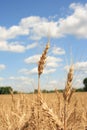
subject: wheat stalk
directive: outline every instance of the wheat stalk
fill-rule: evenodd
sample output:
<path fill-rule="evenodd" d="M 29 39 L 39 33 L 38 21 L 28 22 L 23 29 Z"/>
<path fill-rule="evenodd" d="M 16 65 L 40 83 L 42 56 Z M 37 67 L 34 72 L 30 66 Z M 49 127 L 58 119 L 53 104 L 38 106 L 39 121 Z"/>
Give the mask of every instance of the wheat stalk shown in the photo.
<path fill-rule="evenodd" d="M 69 70 L 69 72 L 67 76 L 67 80 L 64 92 L 63 94 L 64 100 L 68 102 L 69 101 L 72 94 L 72 83 L 74 71 L 74 68 L 72 64 Z"/>
<path fill-rule="evenodd" d="M 43 72 L 45 65 L 46 61 L 46 57 L 48 50 L 50 46 L 50 42 L 49 41 L 46 45 L 46 46 L 42 54 L 38 63 L 38 92 L 37 101 L 39 105 L 37 106 L 38 120 L 38 130 L 39 130 L 39 121 L 40 117 L 39 112 L 40 107 L 39 96 L 41 95 L 40 88 L 40 77 Z"/>
<path fill-rule="evenodd" d="M 39 96 L 39 100 L 41 108 L 42 108 L 43 112 L 45 115 L 46 116 L 50 119 L 48 120 L 51 120 L 56 126 L 58 130 L 62 130 L 63 126 L 62 127 L 62 123 L 58 117 L 53 113 L 52 109 L 50 109 L 46 103 L 47 102 L 44 102 L 41 96 Z"/>
<path fill-rule="evenodd" d="M 67 76 L 67 80 L 64 92 L 63 91 L 64 103 L 64 130 L 67 130 L 67 107 L 69 102 L 71 98 L 73 93 L 72 84 L 73 77 L 74 71 L 74 67 L 75 66 L 71 65 Z"/>
<path fill-rule="evenodd" d="M 47 57 L 46 57 L 48 50 L 50 46 L 50 45 L 49 41 L 46 45 L 45 50 L 43 52 L 41 58 L 40 56 L 40 61 L 38 63 L 38 93 L 40 93 L 40 76 L 43 72 L 45 66 L 46 60 Z"/>

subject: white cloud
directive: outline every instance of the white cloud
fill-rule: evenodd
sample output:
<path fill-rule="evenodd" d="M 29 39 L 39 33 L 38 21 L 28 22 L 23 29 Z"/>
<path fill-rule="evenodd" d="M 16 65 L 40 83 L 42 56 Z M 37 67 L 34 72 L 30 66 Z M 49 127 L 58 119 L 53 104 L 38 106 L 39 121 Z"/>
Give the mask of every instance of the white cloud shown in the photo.
<path fill-rule="evenodd" d="M 0 70 L 4 70 L 6 67 L 4 64 L 0 64 Z"/>
<path fill-rule="evenodd" d="M 5 79 L 2 77 L 0 77 L 0 81 L 3 81 Z"/>
<path fill-rule="evenodd" d="M 25 47 L 24 46 L 19 44 L 13 43 L 14 44 L 10 44 L 8 47 L 8 51 L 15 52 L 20 52 L 18 53 L 23 52 L 25 51 Z"/>
<path fill-rule="evenodd" d="M 49 80 L 45 86 L 47 87 L 44 89 L 49 90 L 56 90 L 54 89 L 58 87 L 57 86 L 58 82 L 55 80 L 51 80 L 50 82 Z"/>
<path fill-rule="evenodd" d="M 12 76 L 8 78 L 11 80 L 13 80 L 20 81 L 25 83 L 29 83 L 28 84 L 30 83 L 28 82 L 32 80 L 28 78 L 30 77 L 27 77 L 23 76 L 17 77 Z"/>
<path fill-rule="evenodd" d="M 38 68 L 37 67 L 32 69 L 28 72 L 31 74 L 37 74 L 38 72 Z"/>
<path fill-rule="evenodd" d="M 74 12 L 69 16 L 67 16 L 64 20 L 64 18 L 59 20 L 59 32 L 60 32 L 65 35 L 69 34 L 74 35 L 78 37 L 87 38 L 87 32 L 86 34 L 87 26 L 87 16 L 86 18 L 87 10 L 87 4 L 83 5 L 77 4 L 73 3 L 75 4 L 71 4 L 70 6 L 71 10 L 72 8 Z"/>
<path fill-rule="evenodd" d="M 47 67 L 56 68 L 59 66 L 60 66 L 60 62 L 62 62 L 62 59 L 54 56 L 49 56 L 47 57 L 47 61 L 46 65 Z"/>
<path fill-rule="evenodd" d="M 44 70 L 43 69 L 43 74 L 50 74 L 55 72 L 57 68 L 60 64 L 61 61 L 62 63 L 62 59 L 54 57 L 55 56 L 48 56 L 46 60 L 46 64 Z M 29 70 L 25 68 L 20 70 L 19 72 L 26 74 L 37 74 L 38 73 L 38 63 L 40 59 L 40 56 L 42 55 L 34 55 L 32 56 L 31 56 L 25 59 L 24 62 L 28 64 L 33 64 L 37 65 L 37 67 L 33 68 L 34 69 Z"/>
<path fill-rule="evenodd" d="M 38 46 L 38 43 L 33 43 L 28 45 L 27 44 L 26 49 L 30 49 L 34 48 Z"/>
<path fill-rule="evenodd" d="M 26 68 L 19 70 L 19 72 L 27 75 L 32 74 L 38 74 L 38 68 L 36 67 L 30 70 L 26 69 Z M 55 72 L 56 70 L 56 68 L 51 68 L 47 69 L 49 68 L 44 68 L 43 73 L 44 74 L 50 74 Z"/>
<path fill-rule="evenodd" d="M 8 32 L 8 35 L 7 35 L 9 39 L 11 39 L 21 35 L 28 35 L 29 33 L 29 29 L 26 29 L 20 26 L 13 26 L 9 28 L 7 32 Z"/>
<path fill-rule="evenodd" d="M 62 62 L 62 59 L 61 58 L 57 58 L 53 56 L 48 56 L 47 59 L 48 64 L 50 62 Z"/>
<path fill-rule="evenodd" d="M 74 3 L 70 5 L 70 9 L 74 10 L 73 11 L 71 15 L 69 15 L 65 18 L 60 18 L 59 20 L 55 21 L 50 21 L 48 20 L 49 18 L 48 19 L 44 17 L 35 16 L 31 16 L 29 17 L 23 18 L 19 21 L 18 25 L 14 25 L 8 28 L 1 26 L 0 27 L 0 40 L 5 41 L 7 41 L 9 39 L 13 39 L 17 37 L 18 36 L 27 36 L 35 40 L 36 39 L 40 39 L 44 37 L 46 37 L 48 36 L 49 28 L 50 30 L 50 36 L 53 38 L 57 38 L 68 35 L 72 35 L 83 38 L 87 38 L 87 32 L 86 34 L 87 26 L 87 16 L 86 18 L 87 10 L 87 4 L 85 4 L 83 5 Z"/>
<path fill-rule="evenodd" d="M 6 41 L 0 41 L 0 50 L 3 51 L 7 51 L 20 53 L 25 52 L 27 50 L 35 48 L 38 44 L 36 43 L 32 43 L 26 46 L 22 45 L 18 42 L 16 42 L 18 41 L 9 43 Z"/>
<path fill-rule="evenodd" d="M 7 50 L 8 46 L 7 48 L 7 45 L 6 41 L 0 41 L 0 50 L 5 51 L 3 50 Z"/>
<path fill-rule="evenodd" d="M 34 16 L 22 19 L 21 22 L 21 26 L 25 26 L 28 27 L 31 33 L 30 34 L 31 37 L 38 38 L 36 37 L 40 38 L 45 37 L 48 35 L 48 31 L 50 27 L 50 33 L 51 37 L 56 38 L 61 37 L 65 35 L 74 35 L 78 37 L 87 38 L 87 32 L 86 34 L 87 26 L 87 16 L 86 18 L 87 10 L 87 4 L 85 4 L 83 5 L 74 3 L 70 5 L 70 9 L 74 10 L 73 11 L 73 13 L 65 18 L 61 18 L 57 21 L 55 21 L 49 22 L 48 19 Z M 32 20 L 32 24 L 30 26 L 30 24 Z"/>
<path fill-rule="evenodd" d="M 27 74 L 30 74 L 28 69 L 24 68 L 22 69 L 21 70 L 20 68 L 19 73 Z"/>
<path fill-rule="evenodd" d="M 65 50 L 61 48 L 57 47 L 53 47 L 52 52 L 54 55 L 61 55 L 65 54 Z"/>
<path fill-rule="evenodd" d="M 60 62 L 62 62 L 62 59 L 61 58 L 57 58 L 53 56 L 48 56 L 46 62 L 46 66 L 49 67 L 58 67 Z M 31 63 L 35 64 L 39 64 L 38 63 L 40 59 L 40 56 L 42 55 L 33 55 L 35 56 L 31 56 L 25 59 L 24 62 L 28 64 L 33 64 Z"/>
<path fill-rule="evenodd" d="M 54 68 L 47 69 L 45 68 L 44 67 L 43 74 L 50 74 L 55 72 L 57 70 Z M 37 74 L 38 72 L 37 68 L 35 68 L 31 70 L 30 73 L 31 74 Z"/>
<path fill-rule="evenodd" d="M 87 62 L 78 62 L 74 65 L 76 70 L 80 70 L 87 71 Z"/>
<path fill-rule="evenodd" d="M 78 62 L 73 65 L 74 66 L 74 70 L 77 71 L 81 71 L 86 72 L 87 70 L 87 62 L 85 61 L 83 62 Z M 69 66 L 65 66 L 64 69 L 69 70 Z"/>
<path fill-rule="evenodd" d="M 55 68 L 51 68 L 49 69 L 44 69 L 43 74 L 50 74 L 55 72 L 57 70 Z"/>
<path fill-rule="evenodd" d="M 47 65 L 47 67 L 54 67 L 54 68 L 59 66 L 58 63 L 54 62 L 48 62 Z"/>
<path fill-rule="evenodd" d="M 41 55 L 33 55 L 35 56 L 31 56 L 25 59 L 24 62 L 29 64 L 34 63 L 38 63 L 39 60 Z"/>
<path fill-rule="evenodd" d="M 20 43 L 15 42 L 13 43 L 9 43 L 5 41 L 0 41 L 0 49 L 1 51 L 5 51 L 18 52 L 24 52 L 25 51 L 25 47 L 24 46 L 19 44 Z"/>
<path fill-rule="evenodd" d="M 22 85 L 22 87 L 25 87 L 23 85 L 30 85 L 33 80 L 31 77 L 31 79 L 28 77 L 22 76 L 16 77 L 12 76 L 7 79 L 10 80 L 10 84 L 13 80 L 14 85 L 16 83 L 17 85 L 17 83 Z"/>
<path fill-rule="evenodd" d="M 42 38 L 43 37 L 47 37 L 48 35 L 48 31 L 50 27 L 50 33 L 51 37 L 59 37 L 63 34 L 58 33 L 58 29 L 57 22 L 49 22 L 47 18 L 45 18 L 37 16 L 31 16 L 26 18 L 21 19 L 21 22 L 20 20 L 19 25 L 15 26 L 14 25 L 7 29 L 4 27 L 0 27 L 0 33 L 1 31 L 0 39 L 3 40 L 13 39 L 18 36 L 24 35 L 28 36 L 32 39 L 37 40 L 38 38 L 38 40 Z"/>
<path fill-rule="evenodd" d="M 59 83 L 55 80 L 52 80 L 48 83 L 52 85 L 57 85 Z"/>
<path fill-rule="evenodd" d="M 42 22 L 40 21 L 47 21 L 47 19 L 39 17 L 40 16 L 29 16 L 31 17 L 23 18 L 22 18 L 20 22 L 20 26 L 24 28 L 30 28 L 38 26 L 36 25 L 38 24 Z"/>
<path fill-rule="evenodd" d="M 12 26 L 8 29 L 7 29 L 4 27 L 0 27 L 0 32 L 1 36 L 0 34 L 0 40 L 5 40 L 12 39 L 18 36 L 24 35 L 28 35 L 29 33 L 29 29 L 25 29 L 25 28 L 18 26 L 13 26 L 15 25 Z"/>
<path fill-rule="evenodd" d="M 44 37 L 48 35 L 48 28 L 49 24 L 48 19 L 42 17 L 36 16 L 30 16 L 32 17 L 23 18 L 20 23 L 20 27 L 21 26 L 25 28 L 28 28 L 30 31 L 30 38 L 36 40 L 34 39 L 38 40 L 36 39 L 42 39 L 40 38 Z"/>
<path fill-rule="evenodd" d="M 21 73 L 27 75 L 33 74 L 37 74 L 38 73 L 37 68 L 32 68 L 34 69 L 29 70 L 25 68 L 21 69 L 20 68 L 19 73 Z"/>
<path fill-rule="evenodd" d="M 15 90 L 19 91 L 28 92 L 35 90 L 34 89 L 32 85 L 33 82 L 35 82 L 32 78 L 25 76 L 11 76 L 9 77 L 5 79 L 4 78 L 4 82 L 2 82 L 2 86 L 10 86 Z"/>

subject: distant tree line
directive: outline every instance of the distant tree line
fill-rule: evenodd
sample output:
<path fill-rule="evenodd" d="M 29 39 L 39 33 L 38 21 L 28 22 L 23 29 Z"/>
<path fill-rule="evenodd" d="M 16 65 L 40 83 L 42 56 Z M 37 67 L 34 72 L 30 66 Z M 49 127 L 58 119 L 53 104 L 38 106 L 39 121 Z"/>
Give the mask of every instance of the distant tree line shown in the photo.
<path fill-rule="evenodd" d="M 10 94 L 11 92 L 11 91 L 15 94 L 19 93 L 17 91 L 13 91 L 12 87 L 10 86 L 1 86 L 0 89 L 0 94 Z"/>
<path fill-rule="evenodd" d="M 15 94 L 20 93 L 17 91 L 13 91 L 12 87 L 10 86 L 3 86 L 5 87 L 1 86 L 0 89 L 0 94 L 10 94 L 11 92 L 11 91 Z M 85 87 L 76 89 L 76 92 L 83 92 L 87 91 L 87 79 L 86 77 L 83 81 L 84 86 Z M 42 90 L 42 93 L 54 93 L 56 91 L 54 90 L 44 90 L 46 89 Z M 37 93 L 39 91 L 36 89 L 35 88 L 34 93 Z M 59 90 L 57 91 L 63 92 L 63 90 Z"/>
<path fill-rule="evenodd" d="M 85 87 L 76 89 L 76 92 L 86 92 L 87 90 L 87 79 L 86 77 L 83 81 L 84 86 Z M 54 90 L 42 90 L 42 93 L 54 93 L 56 91 Z M 35 88 L 34 93 L 37 93 L 39 91 L 36 89 Z M 63 88 L 62 90 L 58 90 L 59 92 L 63 92 Z"/>
<path fill-rule="evenodd" d="M 0 94 L 10 94 L 11 90 L 12 92 L 13 90 L 10 86 L 2 87 L 4 86 L 0 87 Z"/>
<path fill-rule="evenodd" d="M 87 79 L 86 77 L 83 81 L 84 87 L 83 88 L 79 88 L 75 91 L 80 92 L 86 92 L 87 90 Z"/>
<path fill-rule="evenodd" d="M 87 91 L 87 79 L 86 77 L 83 81 L 84 86 L 83 90 L 86 91 Z"/>
<path fill-rule="evenodd" d="M 40 91 L 43 93 L 54 93 L 56 91 L 54 90 L 48 90 L 44 89 Z M 38 90 L 36 89 L 35 88 L 34 93 L 38 93 Z M 58 90 L 59 92 L 63 92 L 63 90 Z"/>

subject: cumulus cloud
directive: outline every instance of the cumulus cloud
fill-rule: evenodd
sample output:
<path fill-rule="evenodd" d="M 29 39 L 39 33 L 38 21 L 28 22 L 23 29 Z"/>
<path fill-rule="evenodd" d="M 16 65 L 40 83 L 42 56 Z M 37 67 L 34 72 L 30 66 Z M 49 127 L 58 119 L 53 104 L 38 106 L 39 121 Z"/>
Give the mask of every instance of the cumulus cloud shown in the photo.
<path fill-rule="evenodd" d="M 24 62 L 28 64 L 34 63 L 38 63 L 39 60 L 41 55 L 33 55 L 35 56 L 31 56 L 25 59 Z"/>
<path fill-rule="evenodd" d="M 22 68 L 24 69 L 20 69 L 19 72 L 20 73 L 27 75 L 32 74 L 37 74 L 38 73 L 37 68 L 32 68 L 34 69 L 29 70 L 26 68 Z"/>
<path fill-rule="evenodd" d="M 24 76 L 14 77 L 16 76 L 12 76 L 7 79 L 10 80 L 10 84 L 13 80 L 13 83 L 17 83 L 22 85 L 22 88 L 23 86 L 24 88 L 23 84 L 24 85 L 27 86 L 25 85 L 30 85 L 32 83 L 30 82 L 34 82 L 33 81 L 32 77 L 31 79 L 28 77 Z"/>
<path fill-rule="evenodd" d="M 32 85 L 33 82 L 35 82 L 33 79 L 26 76 L 11 76 L 3 80 L 6 81 L 2 83 L 3 86 L 7 86 L 8 85 L 12 86 L 12 87 L 14 90 L 26 92 L 33 91 L 34 89 Z"/>
<path fill-rule="evenodd" d="M 49 56 L 48 55 L 47 60 L 46 66 L 51 67 L 58 67 L 60 65 L 58 63 L 62 62 L 62 59 L 61 58 L 57 58 L 53 56 Z M 35 56 L 31 56 L 25 59 L 24 62 L 28 64 L 33 64 L 31 63 L 35 64 L 39 64 L 38 63 L 40 59 L 41 55 L 33 55 Z"/>
<path fill-rule="evenodd" d="M 13 26 L 15 25 L 11 26 L 11 27 L 7 29 L 5 27 L 1 27 L 0 25 L 0 35 L 1 33 L 0 38 L 1 40 L 5 40 L 12 39 L 18 36 L 24 35 L 28 35 L 29 33 L 29 29 L 24 29 L 23 27 L 19 26 Z"/>
<path fill-rule="evenodd" d="M 73 11 L 73 13 L 65 18 L 61 18 L 57 21 L 54 21 L 50 22 L 46 19 L 39 18 L 39 23 L 36 27 L 35 24 L 32 27 L 33 36 L 31 37 L 36 36 L 40 36 L 38 37 L 42 36 L 41 37 L 47 36 L 49 26 L 50 28 L 50 33 L 51 37 L 57 38 L 60 37 L 68 35 L 73 35 L 77 37 L 86 38 L 87 38 L 87 32 L 86 34 L 87 26 L 87 16 L 86 18 L 87 10 L 87 4 L 83 5 L 78 4 L 74 3 L 70 5 L 70 9 L 74 10 Z"/>
<path fill-rule="evenodd" d="M 82 70 L 87 71 L 87 62 L 78 62 L 74 65 L 76 70 Z"/>
<path fill-rule="evenodd" d="M 6 41 L 0 41 L 0 50 L 3 51 L 7 51 L 20 53 L 25 52 L 27 50 L 35 48 L 38 44 L 37 43 L 33 43 L 26 46 L 19 44 L 19 42 L 12 42 L 10 43 Z"/>
<path fill-rule="evenodd" d="M 6 67 L 4 64 L 0 64 L 0 70 L 4 70 Z"/>
<path fill-rule="evenodd" d="M 27 74 L 27 75 L 32 74 L 38 74 L 38 70 L 36 66 L 35 68 L 34 68 L 30 70 L 26 69 L 26 68 L 19 70 L 20 73 Z M 43 73 L 44 74 L 50 74 L 55 72 L 56 70 L 56 68 L 48 68 L 50 69 L 44 68 Z"/>
<path fill-rule="evenodd" d="M 62 62 L 62 59 L 57 57 L 52 56 L 48 56 L 47 59 L 48 64 L 50 62 Z"/>
<path fill-rule="evenodd" d="M 63 61 L 61 60 L 63 59 L 52 56 L 48 56 L 46 60 L 46 63 L 43 73 L 46 74 L 54 73 L 56 70 L 59 65 L 60 67 L 60 63 Z M 34 55 L 29 57 L 24 60 L 25 63 L 29 64 L 33 64 L 38 66 L 38 63 L 40 59 L 41 55 L 37 54 L 39 55 Z M 30 70 L 29 70 L 25 68 L 20 70 L 19 72 L 26 74 L 37 74 L 38 72 L 37 67 L 34 68 Z"/>
<path fill-rule="evenodd" d="M 0 41 L 0 50 L 3 51 L 17 52 L 24 52 L 25 51 L 25 47 L 24 46 L 19 44 L 20 43 L 15 42 L 13 43 L 9 43 L 5 41 Z"/>
<path fill-rule="evenodd" d="M 54 62 L 48 62 L 47 65 L 47 67 L 51 67 L 55 68 L 59 66 L 58 63 Z"/>
<path fill-rule="evenodd" d="M 69 16 L 68 16 L 65 18 L 60 19 L 59 22 L 59 32 L 63 33 L 65 35 L 69 34 L 70 35 L 74 35 L 78 37 L 85 38 L 87 38 L 87 32 L 86 34 L 87 26 L 87 16 L 86 18 L 87 10 L 87 4 L 83 5 L 74 3 L 70 5 L 70 8 L 73 9 L 73 13 Z"/>
<path fill-rule="evenodd" d="M 27 51 L 29 49 L 30 49 L 34 48 L 38 46 L 38 43 L 32 43 L 34 44 L 30 44 L 26 46 Z"/>
<path fill-rule="evenodd" d="M 87 38 L 87 32 L 86 34 L 87 26 L 87 16 L 86 18 L 87 11 L 87 4 L 82 5 L 80 4 L 73 3 L 70 5 L 70 9 L 74 10 L 73 11 L 71 15 L 69 15 L 65 18 L 61 18 L 57 21 L 53 21 L 49 22 L 48 19 L 35 16 L 30 17 L 22 19 L 20 23 L 21 26 L 23 27 L 27 26 L 25 27 L 29 28 L 30 32 L 30 36 L 35 38 L 36 37 L 40 38 L 45 37 L 48 35 L 48 29 L 50 26 L 50 33 L 51 37 L 56 38 L 61 37 L 67 35 L 74 35 L 78 37 L 85 38 Z M 29 24 L 32 23 L 31 25 Z"/>
<path fill-rule="evenodd" d="M 16 52 L 24 52 L 25 51 L 25 47 L 24 46 L 17 43 L 12 43 L 14 44 L 10 44 L 7 49 L 7 51 Z"/>
<path fill-rule="evenodd" d="M 37 74 L 38 72 L 38 71 L 37 67 L 34 68 L 29 71 L 30 74 Z"/>
<path fill-rule="evenodd" d="M 16 81 L 14 80 L 19 81 L 29 81 L 34 80 L 32 78 L 30 79 L 29 77 L 25 76 L 11 76 L 5 79 Z M 29 82 L 28 83 L 29 85 Z"/>
<path fill-rule="evenodd" d="M 74 66 L 74 70 L 79 71 L 87 72 L 87 62 L 85 61 L 83 62 L 78 62 L 73 65 Z M 69 66 L 65 66 L 64 69 L 69 70 Z"/>
<path fill-rule="evenodd" d="M 34 40 L 40 39 L 48 36 L 49 28 L 50 30 L 50 36 L 53 38 L 58 38 L 69 35 L 73 35 L 77 37 L 83 38 L 87 38 L 87 32 L 86 34 L 87 26 L 87 16 L 86 18 L 87 10 L 87 4 L 81 5 L 82 4 L 72 3 L 69 8 L 71 11 L 72 9 L 72 14 L 71 14 L 64 18 L 61 18 L 57 20 L 51 21 L 50 22 L 48 17 L 48 19 L 44 17 L 35 16 L 31 16 L 29 17 L 23 18 L 19 21 L 18 25 L 14 25 L 8 28 L 4 27 L 5 26 L 0 26 L 0 41 L 2 41 L 6 42 L 10 39 L 13 39 L 19 36 L 26 36 Z M 55 53 L 58 54 L 60 50 L 57 49 Z M 29 48 L 29 46 L 26 47 Z M 63 53 L 65 52 L 60 52 Z"/>
<path fill-rule="evenodd" d="M 50 74 L 55 72 L 56 70 L 56 68 L 51 68 L 49 69 L 44 69 L 43 74 Z"/>
<path fill-rule="evenodd" d="M 64 55 L 65 54 L 65 50 L 61 48 L 57 47 L 53 47 L 52 52 L 54 55 Z"/>
<path fill-rule="evenodd" d="M 21 26 L 25 28 L 28 28 L 30 31 L 30 35 L 29 35 L 31 39 L 35 39 L 33 40 L 37 39 L 35 40 L 39 39 L 38 40 L 42 38 L 43 37 L 49 36 L 48 35 L 48 28 L 50 27 L 50 23 L 47 18 L 43 17 L 35 16 L 29 16 L 31 17 L 24 18 L 21 20 L 20 25 Z M 55 27 L 56 30 L 56 24 L 54 23 L 51 25 Z"/>

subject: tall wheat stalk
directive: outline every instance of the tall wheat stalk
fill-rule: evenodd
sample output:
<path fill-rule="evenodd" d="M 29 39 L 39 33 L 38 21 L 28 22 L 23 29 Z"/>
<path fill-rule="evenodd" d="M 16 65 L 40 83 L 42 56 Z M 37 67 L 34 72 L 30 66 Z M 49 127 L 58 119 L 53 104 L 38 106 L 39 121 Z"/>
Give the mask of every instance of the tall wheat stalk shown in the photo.
<path fill-rule="evenodd" d="M 39 124 L 40 120 L 39 122 L 40 117 L 39 113 L 40 105 L 40 100 L 39 99 L 41 95 L 40 88 L 40 77 L 43 72 L 45 66 L 46 60 L 47 57 L 46 57 L 48 50 L 50 46 L 50 42 L 49 41 L 46 45 L 46 46 L 40 58 L 40 61 L 38 63 L 38 95 L 37 99 L 38 105 L 37 110 L 38 108 L 37 112 L 38 110 L 38 127 L 37 125 L 38 129 L 39 130 Z"/>
<path fill-rule="evenodd" d="M 40 77 L 43 72 L 46 61 L 46 58 L 48 57 L 46 57 L 48 50 L 50 46 L 50 42 L 49 41 L 46 45 L 45 50 L 43 52 L 41 57 L 40 58 L 38 65 L 38 93 L 40 93 Z"/>
<path fill-rule="evenodd" d="M 72 64 L 71 66 L 68 73 L 67 78 L 67 80 L 64 92 L 63 91 L 64 103 L 64 130 L 67 130 L 67 109 L 68 103 L 69 103 L 73 93 L 72 84 L 73 77 L 74 71 L 74 67 Z"/>

